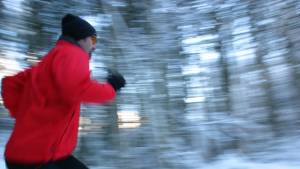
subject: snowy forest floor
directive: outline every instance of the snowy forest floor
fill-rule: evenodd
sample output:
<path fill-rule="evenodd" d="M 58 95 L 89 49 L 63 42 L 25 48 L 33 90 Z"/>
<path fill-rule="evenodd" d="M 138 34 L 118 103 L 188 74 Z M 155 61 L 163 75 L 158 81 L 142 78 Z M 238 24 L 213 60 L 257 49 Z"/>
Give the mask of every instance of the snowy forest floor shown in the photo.
<path fill-rule="evenodd" d="M 213 162 L 207 163 L 199 163 L 194 165 L 200 166 L 195 168 L 204 169 L 300 169 L 300 158 L 299 154 L 300 148 L 300 143 L 299 141 L 300 137 L 294 137 L 292 138 L 287 138 L 280 143 L 277 147 L 275 152 L 267 152 L 259 156 L 258 160 L 252 160 L 247 157 L 243 157 L 234 153 L 230 154 L 226 154 L 219 156 L 219 158 Z M 3 156 L 5 144 L 9 136 L 10 132 L 9 130 L 0 130 L 0 154 L 1 152 L 0 161 L 0 169 L 6 169 L 5 164 Z M 91 169 L 116 169 L 114 168 L 110 168 L 103 166 L 91 166 Z M 196 159 L 190 159 L 193 163 L 197 161 Z"/>

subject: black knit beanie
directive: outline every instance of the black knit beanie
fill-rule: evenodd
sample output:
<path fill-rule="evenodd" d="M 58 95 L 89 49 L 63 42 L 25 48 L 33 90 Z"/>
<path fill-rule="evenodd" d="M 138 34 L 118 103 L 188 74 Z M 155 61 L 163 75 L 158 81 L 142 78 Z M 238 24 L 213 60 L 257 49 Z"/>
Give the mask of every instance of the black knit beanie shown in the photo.
<path fill-rule="evenodd" d="M 86 21 L 79 17 L 71 14 L 66 14 L 62 19 L 61 25 L 62 27 L 62 35 L 66 35 L 71 37 L 77 40 L 83 39 L 90 36 L 96 35 L 96 31 L 93 26 Z"/>

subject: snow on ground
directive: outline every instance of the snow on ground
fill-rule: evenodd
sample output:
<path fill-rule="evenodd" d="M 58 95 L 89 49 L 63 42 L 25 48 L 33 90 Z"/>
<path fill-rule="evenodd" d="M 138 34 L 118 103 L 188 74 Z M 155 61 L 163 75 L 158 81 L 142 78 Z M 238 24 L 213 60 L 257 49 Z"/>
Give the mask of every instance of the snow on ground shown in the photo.
<path fill-rule="evenodd" d="M 282 139 L 278 142 L 280 142 L 272 152 L 266 152 L 257 156 L 256 159 L 260 160 L 251 161 L 249 158 L 245 158 L 239 155 L 232 154 L 232 155 L 227 154 L 219 157 L 217 161 L 209 164 L 206 164 L 198 169 L 206 169 L 300 169 L 300 146 L 299 137 L 291 137 L 289 138 Z"/>
<path fill-rule="evenodd" d="M 278 147 L 275 152 L 268 152 L 264 155 L 259 155 L 259 161 L 252 161 L 247 158 L 243 157 L 239 155 L 231 154 L 226 154 L 220 157 L 214 162 L 203 164 L 194 164 L 196 169 L 300 169 L 300 146 L 299 137 L 296 137 L 282 142 Z M 4 148 L 6 142 L 9 136 L 10 131 L 4 130 L 0 130 L 0 169 L 6 169 L 3 156 Z M 113 168 L 108 168 L 104 166 L 95 166 L 90 169 L 111 169 Z M 193 163 L 196 162 L 192 159 Z"/>
<path fill-rule="evenodd" d="M 279 162 L 275 161 L 267 163 L 257 162 L 246 160 L 245 160 L 240 157 L 234 156 L 235 155 L 231 156 L 232 157 L 227 156 L 222 160 L 210 164 L 206 164 L 203 166 L 199 167 L 199 169 L 201 168 L 202 169 L 299 169 L 300 167 L 300 165 L 294 164 L 287 161 L 285 162 Z"/>

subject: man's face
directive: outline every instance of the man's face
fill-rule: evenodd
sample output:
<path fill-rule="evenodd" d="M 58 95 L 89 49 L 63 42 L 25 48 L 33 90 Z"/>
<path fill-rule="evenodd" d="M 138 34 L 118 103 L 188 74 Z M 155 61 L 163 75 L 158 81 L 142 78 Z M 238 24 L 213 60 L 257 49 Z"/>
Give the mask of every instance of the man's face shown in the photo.
<path fill-rule="evenodd" d="M 85 38 L 78 41 L 79 44 L 90 56 L 91 54 L 96 48 L 96 36 L 91 36 L 86 38 Z"/>

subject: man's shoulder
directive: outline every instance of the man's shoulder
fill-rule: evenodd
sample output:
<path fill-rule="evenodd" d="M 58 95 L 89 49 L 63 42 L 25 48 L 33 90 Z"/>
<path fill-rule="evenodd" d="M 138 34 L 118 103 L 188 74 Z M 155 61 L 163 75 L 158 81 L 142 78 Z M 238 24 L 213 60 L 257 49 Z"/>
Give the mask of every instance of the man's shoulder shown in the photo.
<path fill-rule="evenodd" d="M 49 51 L 49 52 L 43 59 L 44 62 L 51 63 L 54 61 L 55 63 L 60 62 L 70 62 L 68 63 L 75 62 L 85 62 L 89 60 L 89 56 L 79 47 L 68 42 L 62 41 L 58 41 L 54 48 Z"/>

